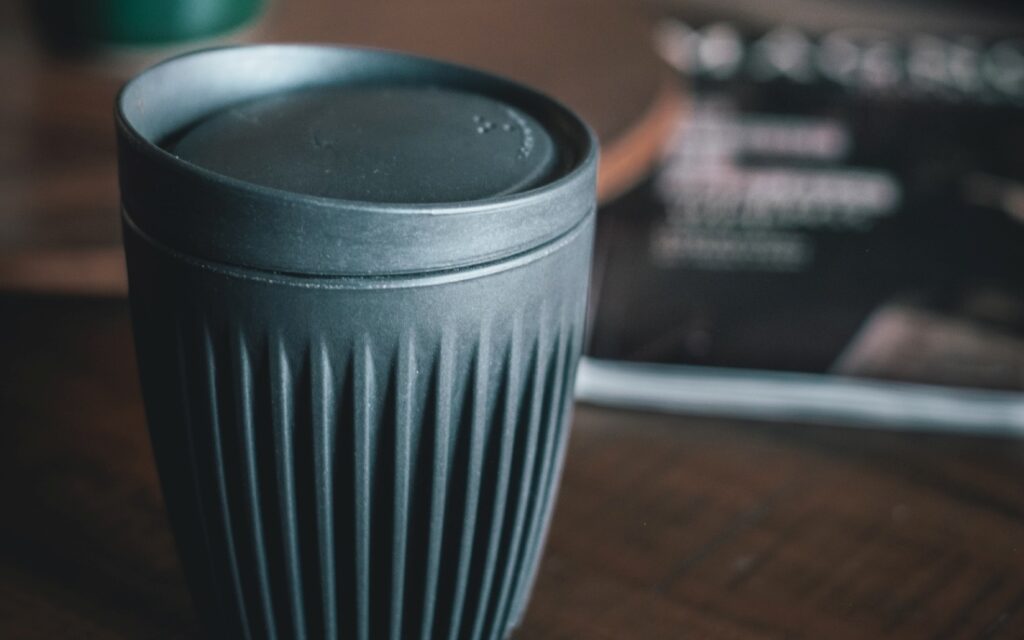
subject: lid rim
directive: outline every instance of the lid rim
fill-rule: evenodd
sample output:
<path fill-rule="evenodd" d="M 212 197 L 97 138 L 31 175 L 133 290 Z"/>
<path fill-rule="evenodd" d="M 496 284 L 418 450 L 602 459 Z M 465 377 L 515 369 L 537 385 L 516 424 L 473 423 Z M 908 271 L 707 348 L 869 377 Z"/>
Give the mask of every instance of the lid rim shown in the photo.
<path fill-rule="evenodd" d="M 162 62 L 126 83 L 116 100 L 115 121 L 119 144 L 121 191 L 124 208 L 138 227 L 180 252 L 249 268 L 323 275 L 375 275 L 443 270 L 506 257 L 541 244 L 567 231 L 594 206 L 598 149 L 594 132 L 564 105 L 518 83 L 466 67 L 384 50 L 318 45 L 253 45 L 202 50 Z M 259 76 L 248 89 L 238 82 L 224 89 L 229 105 L 286 90 L 344 84 L 357 62 L 358 82 L 376 79 L 380 85 L 389 81 L 391 67 L 400 82 L 436 83 L 489 96 L 530 112 L 571 157 L 569 167 L 549 181 L 519 191 L 460 202 L 395 203 L 326 197 L 261 185 L 211 170 L 169 152 L 160 145 L 173 125 L 159 120 L 183 119 L 160 101 L 175 101 L 175 82 L 188 84 L 202 58 L 210 69 L 224 77 L 226 66 L 276 61 L 278 75 Z M 221 97 L 207 98 L 211 112 L 225 107 Z M 326 73 L 312 63 L 334 64 Z M 154 135 L 160 124 L 165 136 Z M 210 82 L 214 94 L 222 89 Z"/>

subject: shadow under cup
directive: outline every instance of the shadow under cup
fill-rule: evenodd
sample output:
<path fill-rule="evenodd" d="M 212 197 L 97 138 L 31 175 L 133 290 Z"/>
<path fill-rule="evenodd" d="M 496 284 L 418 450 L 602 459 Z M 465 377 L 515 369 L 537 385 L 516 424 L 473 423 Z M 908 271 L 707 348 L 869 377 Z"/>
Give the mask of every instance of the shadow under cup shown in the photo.
<path fill-rule="evenodd" d="M 596 144 L 589 130 L 563 106 L 522 86 L 473 70 L 401 54 L 330 47 L 264 46 L 205 51 L 164 62 L 128 83 L 118 100 L 117 115 L 124 230 L 137 354 L 151 438 L 180 554 L 199 611 L 214 638 L 503 638 L 520 621 L 534 579 L 564 457 L 575 369 L 581 348 L 594 219 Z"/>

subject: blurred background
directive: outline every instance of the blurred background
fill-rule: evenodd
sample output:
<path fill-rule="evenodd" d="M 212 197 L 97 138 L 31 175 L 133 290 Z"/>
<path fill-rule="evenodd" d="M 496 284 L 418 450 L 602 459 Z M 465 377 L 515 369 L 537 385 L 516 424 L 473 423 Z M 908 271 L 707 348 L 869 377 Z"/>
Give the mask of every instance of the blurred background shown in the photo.
<path fill-rule="evenodd" d="M 553 94 L 582 113 L 606 142 L 605 195 L 623 190 L 638 180 L 671 126 L 671 112 L 680 99 L 669 68 L 657 58 L 642 10 L 630 3 L 603 0 L 558 2 L 438 2 L 427 5 L 396 0 L 373 2 L 226 0 L 94 0 L 89 2 L 41 1 L 3 3 L 1 19 L 4 74 L 9 80 L 2 101 L 5 148 L 2 158 L 0 287 L 9 290 L 60 292 L 122 296 L 126 286 L 119 251 L 115 155 L 111 130 L 113 98 L 123 81 L 160 59 L 192 49 L 221 45 L 271 41 L 340 43 L 398 49 L 474 65 L 527 82 Z M 641 136 L 636 125 L 653 119 L 655 125 Z M 616 143 L 632 143 L 617 151 Z"/>
<path fill-rule="evenodd" d="M 1017 392 L 1024 384 L 1024 189 L 1024 164 L 1018 150 L 1024 142 L 1024 18 L 1008 3 L 786 1 L 768 8 L 757 2 L 635 2 L 627 0 L 432 3 L 230 0 L 93 1 L 40 0 L 5 4 L 3 127 L 0 289 L 123 297 L 126 287 L 120 251 L 110 105 L 122 81 L 161 58 L 198 47 L 261 41 L 336 42 L 407 50 L 475 65 L 536 85 L 580 111 L 602 140 L 602 210 L 588 353 L 600 360 L 585 369 L 581 392 L 589 400 L 649 405 L 647 376 L 671 381 L 714 378 L 713 395 L 658 394 L 664 406 L 729 412 L 730 380 L 781 385 L 787 405 L 773 409 L 784 417 L 805 412 L 819 384 L 843 394 L 827 411 L 850 422 L 902 419 L 862 408 L 883 406 L 897 388 L 845 384 L 865 378 Z M 1006 395 L 953 394 L 966 400 L 988 400 L 982 427 L 998 428 L 1023 408 Z M 914 388 L 912 417 L 948 427 L 928 404 L 929 390 L 947 399 L 946 389 Z M 621 362 L 684 365 L 673 367 L 622 366 Z M 779 376 L 780 371 L 820 377 Z"/>
<path fill-rule="evenodd" d="M 580 112 L 600 137 L 599 217 L 587 345 L 577 390 L 581 401 L 551 542 L 522 638 L 1024 637 L 1024 137 L 1024 11 L 1013 0 L 405 0 L 12 0 L 0 4 L 0 511 L 10 525 L 0 527 L 0 637 L 191 638 L 197 633 L 163 517 L 136 386 L 121 248 L 113 119 L 113 98 L 126 79 L 161 59 L 197 48 L 261 42 L 323 42 L 399 49 L 477 66 L 538 87 Z"/>

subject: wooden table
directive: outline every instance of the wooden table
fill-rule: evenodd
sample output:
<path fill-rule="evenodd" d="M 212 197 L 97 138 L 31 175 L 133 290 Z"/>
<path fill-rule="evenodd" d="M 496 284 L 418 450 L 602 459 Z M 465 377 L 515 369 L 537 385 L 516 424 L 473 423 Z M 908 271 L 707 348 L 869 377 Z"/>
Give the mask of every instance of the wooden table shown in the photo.
<path fill-rule="evenodd" d="M 559 504 L 539 580 L 519 639 L 797 638 L 1024 638 L 1024 442 L 963 437 L 906 435 L 810 425 L 784 425 L 652 415 L 578 407 Z M 193 638 L 199 633 L 167 528 L 149 448 L 135 374 L 127 308 L 125 301 L 0 296 L 0 626 L 0 639 L 84 638 Z"/>

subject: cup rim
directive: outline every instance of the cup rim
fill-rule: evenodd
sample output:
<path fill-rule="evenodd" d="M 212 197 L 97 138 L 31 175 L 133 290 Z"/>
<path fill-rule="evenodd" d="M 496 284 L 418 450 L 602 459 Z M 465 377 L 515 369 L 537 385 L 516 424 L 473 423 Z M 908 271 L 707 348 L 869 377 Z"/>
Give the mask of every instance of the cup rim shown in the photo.
<path fill-rule="evenodd" d="M 464 66 L 404 53 L 363 47 L 293 44 L 265 44 L 218 47 L 182 54 L 156 64 L 126 83 L 115 101 L 115 121 L 119 143 L 121 191 L 124 212 L 140 230 L 174 250 L 213 261 L 296 274 L 335 275 L 403 274 L 456 268 L 508 257 L 541 245 L 570 230 L 594 208 L 598 146 L 594 132 L 564 104 L 516 82 Z M 526 110 L 561 144 L 571 145 L 571 166 L 548 181 L 511 193 L 458 202 L 406 203 L 352 200 L 288 191 L 224 175 L 180 158 L 160 145 L 166 137 L 205 116 L 234 104 L 303 88 L 392 81 L 448 87 L 492 97 Z M 228 83 L 206 83 L 195 75 L 206 70 Z M 251 75 L 251 82 L 230 76 L 233 66 Z M 200 87 L 209 94 L 196 98 L 181 89 Z M 260 65 L 274 67 L 265 73 L 256 69 Z M 288 229 L 302 228 L 300 238 Z M 324 232 L 318 240 L 309 230 Z"/>

